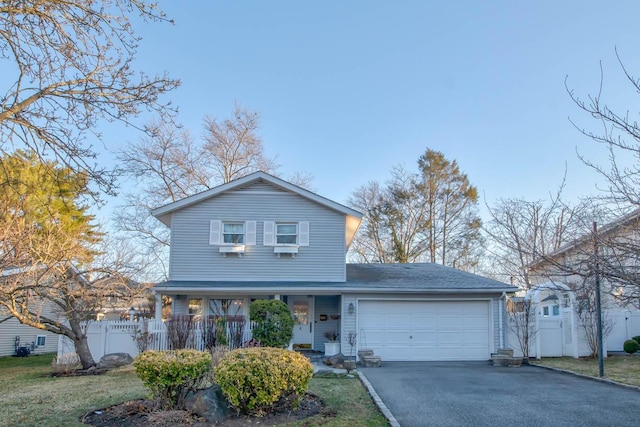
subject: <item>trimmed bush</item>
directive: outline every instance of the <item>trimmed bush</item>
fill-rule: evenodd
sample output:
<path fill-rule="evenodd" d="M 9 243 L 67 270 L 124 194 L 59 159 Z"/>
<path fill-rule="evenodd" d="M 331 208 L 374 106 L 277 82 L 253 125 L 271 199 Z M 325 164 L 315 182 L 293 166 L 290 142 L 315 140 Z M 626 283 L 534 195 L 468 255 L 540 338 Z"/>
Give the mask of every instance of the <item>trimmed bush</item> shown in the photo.
<path fill-rule="evenodd" d="M 147 351 L 137 356 L 133 363 L 137 375 L 150 390 L 153 397 L 159 399 L 166 409 L 183 409 L 185 396 L 191 391 L 195 391 L 209 372 L 211 363 L 211 353 L 194 350 L 182 349 L 180 350 L 156 351 Z"/>
<path fill-rule="evenodd" d="M 276 348 L 246 348 L 232 351 L 225 356 L 214 370 L 216 380 L 230 404 L 238 411 L 247 414 L 260 415 L 271 411 L 278 403 L 288 399 L 293 399 L 295 404 L 306 391 L 310 380 L 313 374 L 313 367 L 307 358 L 297 352 Z"/>
<path fill-rule="evenodd" d="M 250 319 L 255 322 L 252 332 L 253 338 L 259 341 L 264 347 L 276 347 L 283 348 L 288 346 L 293 334 L 294 321 L 288 306 L 283 302 L 279 300 L 255 300 L 250 307 Z"/>
<path fill-rule="evenodd" d="M 627 353 L 631 354 L 636 353 L 639 349 L 640 351 L 640 345 L 637 341 L 633 339 L 629 339 L 624 342 L 623 346 L 623 350 Z"/>
<path fill-rule="evenodd" d="M 639 344 L 640 342 L 640 336 L 635 336 L 630 339 L 632 339 L 638 342 Z"/>

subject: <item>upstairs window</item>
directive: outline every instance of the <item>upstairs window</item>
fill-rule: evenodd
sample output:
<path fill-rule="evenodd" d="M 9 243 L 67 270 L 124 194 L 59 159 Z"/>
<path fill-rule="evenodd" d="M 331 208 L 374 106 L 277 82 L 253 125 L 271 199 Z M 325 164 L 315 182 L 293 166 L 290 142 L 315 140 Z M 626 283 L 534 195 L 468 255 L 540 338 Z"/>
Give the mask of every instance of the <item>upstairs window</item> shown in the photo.
<path fill-rule="evenodd" d="M 276 223 L 276 244 L 290 244 L 294 245 L 297 244 L 298 230 L 298 225 L 295 223 Z"/>
<path fill-rule="evenodd" d="M 209 245 L 216 245 L 221 247 L 220 252 L 233 252 L 236 250 L 228 248 L 238 248 L 244 250 L 244 246 L 256 246 L 256 221 L 240 221 L 236 220 L 230 221 L 210 220 Z"/>
<path fill-rule="evenodd" d="M 309 222 L 305 221 L 297 222 L 285 222 L 265 221 L 263 231 L 263 244 L 266 246 L 276 246 L 275 252 L 283 252 L 295 246 L 309 246 Z M 276 248 L 281 245 L 280 249 Z"/>
<path fill-rule="evenodd" d="M 223 244 L 244 244 L 245 227 L 245 223 L 233 222 L 223 222 Z"/>

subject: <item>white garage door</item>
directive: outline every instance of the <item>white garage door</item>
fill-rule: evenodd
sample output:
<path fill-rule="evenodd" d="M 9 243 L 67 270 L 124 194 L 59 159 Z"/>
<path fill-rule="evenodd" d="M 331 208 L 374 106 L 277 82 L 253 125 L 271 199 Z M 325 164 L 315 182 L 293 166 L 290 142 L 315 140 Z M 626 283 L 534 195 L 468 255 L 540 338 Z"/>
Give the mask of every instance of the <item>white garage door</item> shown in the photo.
<path fill-rule="evenodd" d="M 376 355 L 381 356 L 383 361 L 435 361 L 458 360 L 489 360 L 490 354 L 489 301 L 368 301 L 364 300 L 358 303 L 358 328 L 361 332 L 359 346 L 373 349 Z"/>

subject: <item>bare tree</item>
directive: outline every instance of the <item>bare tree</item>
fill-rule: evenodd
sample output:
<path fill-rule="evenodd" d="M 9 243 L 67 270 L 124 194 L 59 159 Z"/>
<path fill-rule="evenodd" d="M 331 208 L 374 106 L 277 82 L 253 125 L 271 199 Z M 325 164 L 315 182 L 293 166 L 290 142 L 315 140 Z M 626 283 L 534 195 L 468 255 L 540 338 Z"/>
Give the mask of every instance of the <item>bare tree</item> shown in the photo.
<path fill-rule="evenodd" d="M 169 230 L 152 216 L 149 211 L 159 206 L 179 200 L 257 171 L 277 174 L 278 167 L 274 159 L 267 157 L 259 133 L 259 115 L 236 105 L 232 118 L 222 119 L 205 118 L 205 133 L 201 139 L 194 139 L 190 133 L 172 121 L 159 120 L 148 124 L 149 135 L 121 150 L 119 154 L 123 169 L 136 183 L 135 188 L 124 195 L 124 202 L 115 213 L 114 217 L 117 227 L 125 235 L 139 244 L 141 251 L 153 265 L 153 280 L 161 280 L 167 277 Z M 290 178 L 294 184 L 308 189 L 313 178 L 310 174 L 299 172 Z"/>
<path fill-rule="evenodd" d="M 633 207 L 640 208 L 640 126 L 635 118 L 627 111 L 618 112 L 608 106 L 603 100 L 604 72 L 600 63 L 600 86 L 597 95 L 588 95 L 586 99 L 579 97 L 574 90 L 569 88 L 567 78 L 565 85 L 570 97 L 579 108 L 597 121 L 602 130 L 597 132 L 592 131 L 578 125 L 572 121 L 575 127 L 583 134 L 599 144 L 604 145 L 608 152 L 609 165 L 602 165 L 581 155 L 579 157 L 585 164 L 597 171 L 606 183 L 602 196 L 605 200 L 622 209 Z M 636 78 L 627 70 L 616 49 L 616 57 L 623 73 L 632 90 L 636 93 L 640 93 L 640 79 Z M 635 161 L 627 163 L 628 158 Z"/>
<path fill-rule="evenodd" d="M 347 204 L 364 213 L 363 225 L 352 246 L 351 253 L 352 258 L 366 262 L 436 262 L 464 269 L 473 269 L 478 262 L 480 242 L 480 219 L 477 213 L 477 190 L 469 184 L 468 178 L 461 172 L 455 161 L 449 162 L 441 153 L 428 149 L 418 162 L 420 172 L 412 173 L 399 166 L 393 169 L 391 178 L 384 187 L 377 183 L 371 182 L 353 192 Z"/>
<path fill-rule="evenodd" d="M 107 298 L 115 297 L 121 300 L 131 299 L 140 294 L 144 289 L 129 278 L 137 273 L 139 266 L 134 266 L 135 255 L 131 253 L 114 255 L 113 249 L 109 254 L 99 256 L 87 264 L 78 265 L 70 261 L 79 250 L 75 244 L 69 243 L 64 253 L 57 252 L 31 259 L 28 266 L 14 267 L 14 263 L 4 265 L 3 276 L 0 282 L 0 306 L 23 324 L 53 333 L 66 336 L 73 342 L 83 368 L 87 369 L 95 365 L 87 340 L 87 329 L 88 321 L 93 320 Z M 0 237 L 4 242 L 20 237 L 16 235 L 8 236 L 6 228 L 0 232 Z M 43 241 L 41 237 L 37 243 L 30 239 L 27 246 L 42 245 Z M 60 247 L 59 242 L 49 242 L 50 247 Z M 59 239 L 60 235 L 56 234 L 55 239 Z"/>
<path fill-rule="evenodd" d="M 54 0 L 42 2 L 7 1 L 0 4 L 0 55 L 5 61 L 5 71 L 14 73 L 13 79 L 8 79 L 0 103 L 0 150 L 6 153 L 18 148 L 29 148 L 45 159 L 53 157 L 75 170 L 84 172 L 105 191 L 112 192 L 116 173 L 95 163 L 96 153 L 87 139 L 101 137 L 95 130 L 101 120 L 122 122 L 137 127 L 132 119 L 144 110 L 170 114 L 169 105 L 160 101 L 160 95 L 177 87 L 179 82 L 164 75 L 151 76 L 135 71 L 133 64 L 140 40 L 131 24 L 130 16 L 138 15 L 147 21 L 167 21 L 165 15 L 153 4 L 137 0 L 98 1 L 80 0 L 61 1 Z"/>
<path fill-rule="evenodd" d="M 616 218 L 613 222 L 615 229 L 613 233 L 603 230 L 599 237 L 603 250 L 601 258 L 601 275 L 612 287 L 615 297 L 636 306 L 640 306 L 640 238 L 640 223 L 638 219 L 640 210 L 640 125 L 635 117 L 638 113 L 612 107 L 603 99 L 604 75 L 602 64 L 600 64 L 600 85 L 596 95 L 589 95 L 585 98 L 580 98 L 568 84 L 568 80 L 564 82 L 569 95 L 579 109 L 597 121 L 600 131 L 593 131 L 572 122 L 581 133 L 607 149 L 608 164 L 603 164 L 579 154 L 580 159 L 599 174 L 604 179 L 605 185 L 599 196 L 600 202 L 613 212 Z M 640 80 L 628 70 L 616 49 L 616 56 L 624 78 L 636 94 L 640 93 Z"/>
<path fill-rule="evenodd" d="M 226 183 L 256 171 L 272 173 L 279 169 L 274 159 L 266 156 L 262 142 L 257 132 L 259 128 L 260 118 L 258 113 L 247 110 L 236 104 L 232 117 L 220 120 L 214 117 L 205 117 L 204 149 L 203 153 L 215 175 L 214 179 L 219 182 Z"/>
<path fill-rule="evenodd" d="M 354 208 L 364 213 L 363 221 L 359 233 L 355 238 L 351 248 L 351 253 L 354 259 L 361 262 L 377 262 L 382 263 L 405 262 L 418 262 L 428 248 L 422 242 L 427 223 L 426 214 L 426 209 L 420 198 L 415 196 L 416 175 L 408 173 L 403 167 L 395 167 L 392 172 L 392 177 L 384 188 L 378 182 L 370 182 L 354 191 L 348 200 L 348 204 Z"/>
<path fill-rule="evenodd" d="M 536 334 L 536 317 L 537 315 L 535 302 L 528 296 L 518 301 L 508 300 L 508 312 L 509 326 L 516 337 L 520 351 L 522 352 L 523 358 L 528 359 L 530 355 L 531 346 L 535 344 Z"/>
<path fill-rule="evenodd" d="M 573 207 L 563 202 L 561 197 L 564 184 L 546 201 L 542 200 L 530 201 L 518 198 L 510 199 L 498 199 L 493 206 L 486 206 L 491 218 L 484 229 L 488 237 L 487 246 L 489 254 L 488 259 L 491 266 L 491 273 L 499 277 L 505 277 L 516 285 L 523 289 L 529 289 L 533 285 L 530 270 L 533 263 L 545 255 L 550 254 L 567 244 L 572 242 L 588 228 L 586 214 L 590 209 L 591 202 L 586 200 Z"/>

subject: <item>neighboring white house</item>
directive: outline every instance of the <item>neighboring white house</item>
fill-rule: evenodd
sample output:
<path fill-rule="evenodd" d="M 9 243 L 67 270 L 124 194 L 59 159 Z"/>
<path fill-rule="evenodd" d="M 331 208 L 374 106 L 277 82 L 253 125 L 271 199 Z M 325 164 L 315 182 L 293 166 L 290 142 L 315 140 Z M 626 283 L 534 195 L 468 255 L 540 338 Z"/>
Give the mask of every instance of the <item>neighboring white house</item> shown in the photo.
<path fill-rule="evenodd" d="M 385 361 L 488 360 L 492 352 L 504 346 L 506 337 L 505 296 L 517 289 L 507 284 L 437 264 L 346 264 L 346 254 L 362 220 L 361 213 L 265 173 L 257 172 L 231 182 L 153 210 L 153 215 L 171 229 L 169 280 L 156 286 L 156 313 L 160 313 L 161 294 L 172 298 L 174 314 L 199 316 L 218 315 L 242 315 L 248 318 L 250 302 L 256 299 L 280 299 L 288 304 L 296 321 L 292 346 L 321 350 L 326 340 L 325 333 L 334 330 L 339 332 L 343 354 L 369 347 Z M 347 341 L 349 333 L 357 335 L 357 348 L 351 349 Z"/>

